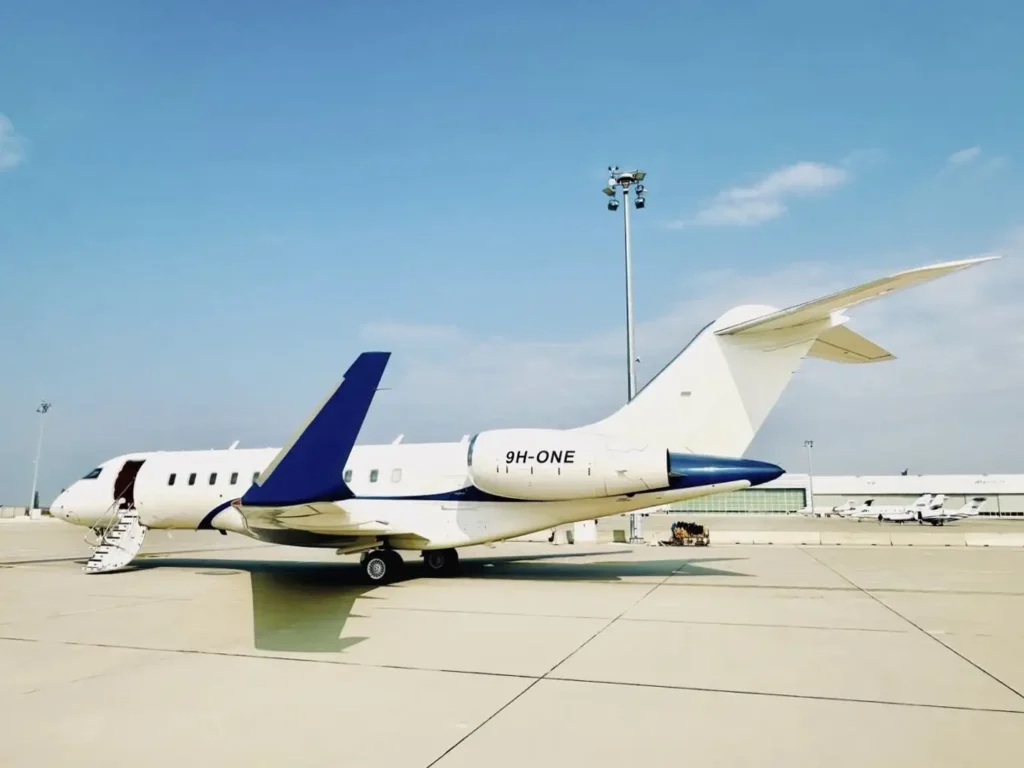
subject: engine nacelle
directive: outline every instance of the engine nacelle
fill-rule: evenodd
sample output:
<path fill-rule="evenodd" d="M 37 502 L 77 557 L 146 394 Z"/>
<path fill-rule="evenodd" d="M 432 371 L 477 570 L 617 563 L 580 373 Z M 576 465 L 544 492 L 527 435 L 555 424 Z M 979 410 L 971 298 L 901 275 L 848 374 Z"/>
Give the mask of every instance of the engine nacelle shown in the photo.
<path fill-rule="evenodd" d="M 563 500 L 608 497 L 669 487 L 667 448 L 626 444 L 599 435 L 543 429 L 510 429 L 481 432 L 471 439 L 468 451 L 469 475 L 475 486 L 488 493 L 518 500 Z"/>

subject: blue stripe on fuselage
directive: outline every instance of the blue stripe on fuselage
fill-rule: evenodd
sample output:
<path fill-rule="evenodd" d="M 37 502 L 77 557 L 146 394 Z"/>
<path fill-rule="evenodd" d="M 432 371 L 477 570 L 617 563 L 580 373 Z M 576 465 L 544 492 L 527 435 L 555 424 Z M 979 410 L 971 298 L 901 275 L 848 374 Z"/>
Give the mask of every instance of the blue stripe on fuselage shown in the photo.
<path fill-rule="evenodd" d="M 784 470 L 776 465 L 765 462 L 740 458 L 718 457 L 696 454 L 667 453 L 669 486 L 662 488 L 648 489 L 631 493 L 615 494 L 619 496 L 633 496 L 743 481 L 748 481 L 753 487 L 775 479 L 783 474 Z M 519 499 L 492 494 L 472 485 L 454 490 L 431 494 L 397 495 L 359 495 L 351 498 L 385 501 L 438 501 L 544 503 L 549 500 L 535 500 Z M 209 512 L 199 525 L 199 529 L 212 529 L 212 520 L 233 502 L 228 501 L 222 503 Z"/>

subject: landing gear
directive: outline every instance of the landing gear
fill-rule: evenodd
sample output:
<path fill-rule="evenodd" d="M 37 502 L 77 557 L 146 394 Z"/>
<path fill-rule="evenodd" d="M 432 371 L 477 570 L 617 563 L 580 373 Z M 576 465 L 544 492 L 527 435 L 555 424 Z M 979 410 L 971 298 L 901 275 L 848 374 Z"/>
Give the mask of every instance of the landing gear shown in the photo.
<path fill-rule="evenodd" d="M 424 567 L 428 575 L 437 576 L 446 576 L 454 574 L 458 569 L 459 557 L 456 549 L 433 550 L 428 550 L 423 552 Z"/>
<path fill-rule="evenodd" d="M 401 557 L 396 551 L 389 549 L 370 550 L 363 555 L 360 562 L 363 569 L 364 578 L 371 584 L 387 584 L 398 578 L 403 570 L 404 562 Z"/>

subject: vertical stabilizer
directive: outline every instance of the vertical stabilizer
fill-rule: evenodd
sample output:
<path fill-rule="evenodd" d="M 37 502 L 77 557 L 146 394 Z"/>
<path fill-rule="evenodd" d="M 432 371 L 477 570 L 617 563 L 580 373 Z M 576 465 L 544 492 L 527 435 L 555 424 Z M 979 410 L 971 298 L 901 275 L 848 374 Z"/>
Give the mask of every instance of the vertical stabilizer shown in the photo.
<path fill-rule="evenodd" d="M 890 353 L 844 327 L 848 320 L 843 310 L 903 288 L 922 283 L 998 257 L 982 257 L 908 270 L 782 310 L 767 306 L 750 305 L 733 308 L 703 329 L 685 348 L 626 405 L 602 421 L 580 428 L 584 431 L 703 454 L 742 456 L 806 355 L 839 362 L 870 363 L 893 359 Z"/>

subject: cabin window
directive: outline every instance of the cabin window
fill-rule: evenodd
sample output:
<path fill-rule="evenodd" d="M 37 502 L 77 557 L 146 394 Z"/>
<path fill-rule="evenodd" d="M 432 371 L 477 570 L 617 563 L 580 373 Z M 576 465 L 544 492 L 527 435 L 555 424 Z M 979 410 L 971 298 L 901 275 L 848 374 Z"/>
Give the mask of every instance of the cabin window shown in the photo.
<path fill-rule="evenodd" d="M 229 481 L 231 485 L 235 485 L 237 483 L 238 477 L 238 472 L 233 472 L 230 477 L 230 481 Z"/>
<path fill-rule="evenodd" d="M 192 486 L 193 485 L 195 484 L 196 478 L 197 477 L 196 473 L 191 473 L 189 476 L 188 481 L 188 485 Z"/>
<path fill-rule="evenodd" d="M 350 469 L 346 469 L 343 474 L 343 480 L 347 483 L 352 481 L 353 471 Z"/>
<path fill-rule="evenodd" d="M 378 476 L 378 472 L 377 468 L 370 471 L 369 482 L 373 483 L 377 482 Z"/>
<path fill-rule="evenodd" d="M 176 473 L 171 473 L 168 478 L 168 486 L 173 486 L 175 483 L 176 477 Z"/>
<path fill-rule="evenodd" d="M 253 473 L 252 480 L 253 483 L 256 483 L 260 473 L 257 471 Z"/>
<path fill-rule="evenodd" d="M 97 478 L 100 474 L 103 468 L 96 468 L 92 470 L 87 474 L 82 479 L 93 479 Z"/>
<path fill-rule="evenodd" d="M 215 472 L 210 474 L 209 479 L 209 485 L 213 486 L 216 482 L 217 477 L 217 473 Z"/>
<path fill-rule="evenodd" d="M 391 478 L 391 482 L 396 483 L 400 482 L 402 477 L 402 472 L 401 468 L 396 468 L 392 470 Z"/>

